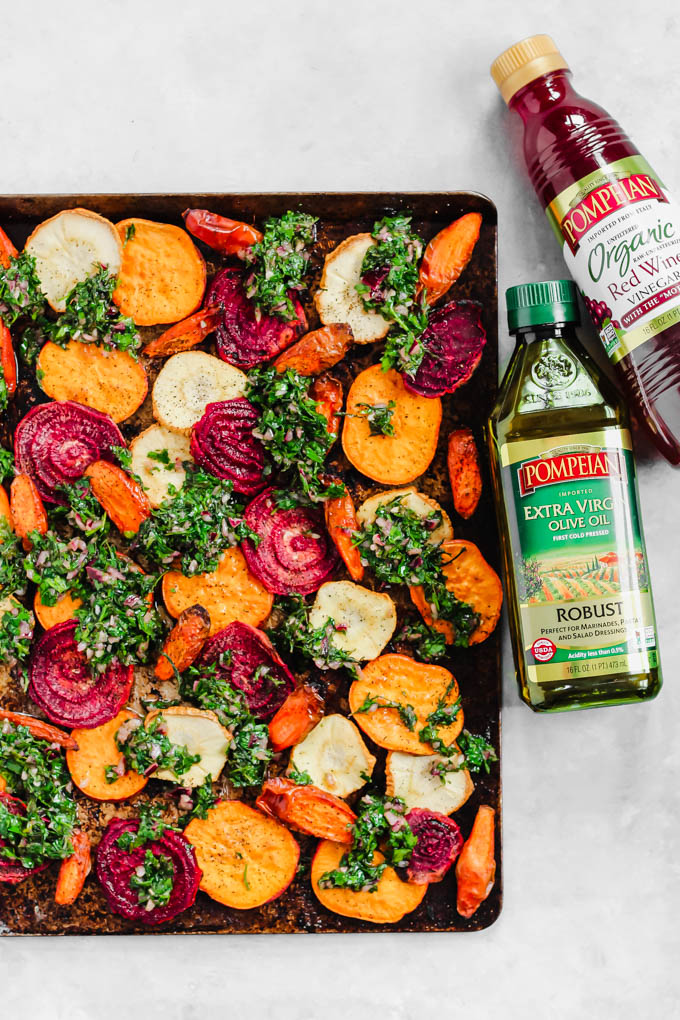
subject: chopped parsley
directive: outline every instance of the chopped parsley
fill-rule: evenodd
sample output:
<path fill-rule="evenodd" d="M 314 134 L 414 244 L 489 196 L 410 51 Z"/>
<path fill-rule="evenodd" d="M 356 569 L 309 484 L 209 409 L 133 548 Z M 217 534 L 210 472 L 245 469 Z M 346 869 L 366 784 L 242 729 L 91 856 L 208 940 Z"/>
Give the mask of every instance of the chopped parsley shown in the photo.
<path fill-rule="evenodd" d="M 366 418 L 369 426 L 369 431 L 371 436 L 394 436 L 395 430 L 391 420 L 393 416 L 397 401 L 391 400 L 386 404 L 373 405 L 365 403 L 361 403 L 357 405 L 358 411 L 360 415 Z"/>
<path fill-rule="evenodd" d="M 457 684 L 453 677 L 448 685 L 443 697 L 439 699 L 437 707 L 426 719 L 426 724 L 418 733 L 419 741 L 430 744 L 434 752 L 449 758 L 459 752 L 455 742 L 449 745 L 445 743 L 439 731 L 443 727 L 448 727 L 453 723 L 461 709 L 461 700 L 458 696 L 453 702 L 447 703 L 448 696 Z"/>
<path fill-rule="evenodd" d="M 247 398 L 260 409 L 260 418 L 252 434 L 263 443 L 271 460 L 280 471 L 296 474 L 306 495 L 313 500 L 320 500 L 344 494 L 345 488 L 341 483 L 331 481 L 323 476 L 325 460 L 336 437 L 328 432 L 328 420 L 318 409 L 317 402 L 309 395 L 310 379 L 291 369 L 279 374 L 274 367 L 252 369 L 248 376 Z"/>
<path fill-rule="evenodd" d="M 5 609 L 0 616 L 0 662 L 10 666 L 14 666 L 28 658 L 33 637 L 34 621 L 33 614 L 18 602 Z"/>
<path fill-rule="evenodd" d="M 173 470 L 175 467 L 175 463 L 170 458 L 169 452 L 166 448 L 161 450 L 147 452 L 147 458 L 163 466 L 167 470 Z M 159 470 L 154 468 L 151 470 Z"/>
<path fill-rule="evenodd" d="M 122 833 L 116 841 L 118 847 L 126 851 L 131 851 L 141 847 L 148 843 L 159 840 L 166 830 L 176 831 L 176 827 L 165 822 L 162 817 L 163 810 L 160 805 L 149 802 L 141 802 L 139 812 L 139 825 L 136 832 L 128 830 Z"/>
<path fill-rule="evenodd" d="M 433 662 L 443 659 L 447 653 L 447 647 L 444 634 L 420 620 L 411 620 L 404 625 L 392 642 L 397 646 L 405 646 L 414 652 L 418 659 L 425 662 Z"/>
<path fill-rule="evenodd" d="M 5 377 L 4 368 L 0 364 L 0 411 L 4 411 L 9 406 L 9 393 Z"/>
<path fill-rule="evenodd" d="M 179 820 L 180 827 L 185 828 L 191 820 L 195 818 L 206 819 L 208 812 L 217 802 L 217 798 L 213 792 L 211 775 L 207 775 L 202 785 L 196 788 L 189 793 L 184 793 L 181 798 L 186 798 L 192 801 L 192 805 L 186 814 L 182 815 Z M 182 800 L 179 806 L 183 806 Z"/>
<path fill-rule="evenodd" d="M 130 223 L 126 228 L 125 237 L 125 244 L 135 237 L 136 233 L 136 226 L 134 223 Z"/>
<path fill-rule="evenodd" d="M 68 501 L 65 507 L 61 506 L 55 507 L 52 512 L 55 516 L 63 515 L 68 523 L 73 528 L 84 533 L 86 537 L 97 536 L 103 539 L 110 531 L 110 520 L 101 505 L 92 494 L 89 479 L 83 477 L 70 484 L 63 484 L 59 488 Z"/>
<path fill-rule="evenodd" d="M 295 769 L 291 769 L 287 774 L 286 777 L 298 785 L 313 785 L 313 780 L 307 771 L 299 771 Z"/>
<path fill-rule="evenodd" d="M 470 733 L 464 729 L 456 741 L 465 758 L 465 768 L 472 773 L 477 773 L 483 771 L 488 774 L 490 770 L 490 763 L 496 763 L 498 759 L 495 749 L 483 736 Z"/>
<path fill-rule="evenodd" d="M 111 451 L 119 465 L 126 471 L 130 471 L 132 464 L 132 453 L 126 446 L 112 446 Z"/>
<path fill-rule="evenodd" d="M 23 559 L 24 555 L 21 542 L 11 529 L 10 524 L 0 516 L 0 599 L 9 595 L 23 595 L 26 591 L 26 576 L 24 570 Z"/>
<path fill-rule="evenodd" d="M 9 328 L 20 318 L 35 320 L 42 316 L 46 308 L 46 300 L 36 270 L 34 257 L 25 251 L 16 256 L 10 256 L 8 268 L 0 267 L 0 317 Z"/>
<path fill-rule="evenodd" d="M 14 458 L 12 452 L 0 446 L 0 482 L 2 482 L 6 479 L 12 477 L 14 473 Z"/>
<path fill-rule="evenodd" d="M 405 705 L 399 702 L 388 699 L 384 699 L 378 696 L 367 695 L 364 701 L 354 714 L 373 712 L 379 708 L 387 708 L 396 709 L 399 715 L 401 721 L 408 730 L 413 731 L 417 723 L 417 715 L 413 706 L 409 704 Z"/>
<path fill-rule="evenodd" d="M 357 670 L 357 663 L 347 652 L 337 647 L 332 640 L 339 629 L 331 617 L 318 627 L 312 627 L 309 618 L 309 606 L 300 595 L 277 599 L 273 608 L 280 610 L 284 618 L 278 627 L 267 630 L 267 634 L 279 651 L 291 655 L 298 655 L 314 664 L 318 669 L 325 670 L 346 668 L 353 672 Z"/>
<path fill-rule="evenodd" d="M 105 266 L 100 266 L 95 274 L 76 284 L 67 297 L 65 310 L 49 328 L 50 340 L 64 347 L 71 339 L 123 351 L 134 352 L 141 346 L 141 338 L 132 318 L 122 316 L 112 298 L 118 279 L 109 273 Z"/>
<path fill-rule="evenodd" d="M 304 280 L 308 273 L 310 255 L 307 249 L 315 239 L 315 226 L 317 218 L 307 214 L 288 211 L 283 216 L 270 218 L 265 222 L 263 239 L 244 251 L 243 257 L 250 269 L 245 281 L 246 294 L 255 304 L 259 311 L 275 315 L 283 320 L 293 320 L 298 316 L 289 292 L 298 292 L 304 289 Z"/>
<path fill-rule="evenodd" d="M 233 485 L 230 481 L 216 478 L 200 469 L 189 469 L 181 489 L 169 486 L 170 494 L 141 526 L 133 544 L 150 560 L 161 567 L 179 570 L 187 576 L 215 571 L 224 551 L 246 538 L 256 543 L 258 539 L 243 520 L 244 505 L 233 493 Z"/>
<path fill-rule="evenodd" d="M 120 729 L 116 735 L 116 744 L 125 759 L 127 770 L 136 772 L 141 775 L 151 775 L 160 769 L 170 771 L 179 779 L 195 764 L 201 761 L 200 754 L 191 754 L 185 745 L 174 744 L 168 737 L 163 717 L 159 715 L 146 727 L 139 719 L 139 724 L 133 727 L 128 723 L 123 737 L 119 739 Z M 107 772 L 107 782 L 113 782 L 119 775 Z"/>
<path fill-rule="evenodd" d="M 36 584 L 41 602 L 46 606 L 54 606 L 60 597 L 67 592 L 81 586 L 81 576 L 93 551 L 82 538 L 76 537 L 64 542 L 55 532 L 50 530 L 43 534 L 33 533 L 31 537 L 32 549 L 25 555 L 24 568 L 27 578 Z"/>
<path fill-rule="evenodd" d="M 174 866 L 170 857 L 162 852 L 156 853 L 151 849 L 147 849 L 144 858 L 144 863 L 136 867 L 129 880 L 129 888 L 138 893 L 138 902 L 148 910 L 164 906 L 169 902 L 172 893 L 174 882 Z"/>

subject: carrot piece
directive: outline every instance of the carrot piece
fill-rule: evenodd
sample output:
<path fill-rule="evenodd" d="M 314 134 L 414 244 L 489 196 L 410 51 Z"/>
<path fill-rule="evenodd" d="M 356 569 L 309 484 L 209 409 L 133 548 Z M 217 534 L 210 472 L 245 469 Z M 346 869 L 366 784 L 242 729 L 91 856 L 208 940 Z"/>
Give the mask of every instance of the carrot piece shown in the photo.
<path fill-rule="evenodd" d="M 274 751 L 278 752 L 300 743 L 322 718 L 324 704 L 323 700 L 313 688 L 302 683 L 288 696 L 269 723 L 269 740 Z"/>
<path fill-rule="evenodd" d="M 17 381 L 17 370 L 16 359 L 11 334 L 9 329 L 0 318 L 0 364 L 8 396 L 13 396 L 16 391 Z"/>
<path fill-rule="evenodd" d="M 118 277 L 118 284 L 113 296 L 122 313 L 131 317 L 137 325 L 144 326 L 177 322 L 186 318 L 199 308 L 203 299 L 206 283 L 206 268 L 203 258 L 187 232 L 173 225 L 135 218 L 117 222 L 116 228 L 124 244 L 121 268 Z"/>
<path fill-rule="evenodd" d="M 472 431 L 468 428 L 460 428 L 452 432 L 449 437 L 447 459 L 449 475 L 455 509 L 464 519 L 469 519 L 476 510 L 482 492 L 482 480 L 478 452 Z"/>
<path fill-rule="evenodd" d="M 221 801 L 208 811 L 206 819 L 194 818 L 184 830 L 184 835 L 194 847 L 198 864 L 202 871 L 200 889 L 217 902 L 238 909 L 250 909 L 274 900 L 286 890 L 295 877 L 299 858 L 299 846 L 289 831 L 277 821 L 239 801 Z"/>
<path fill-rule="evenodd" d="M 494 830 L 495 814 L 494 809 L 487 805 L 480 805 L 470 835 L 465 843 L 456 863 L 457 895 L 457 910 L 460 915 L 467 918 L 471 917 L 489 894 L 494 884 L 496 868 L 494 844 L 495 828 Z"/>
<path fill-rule="evenodd" d="M 469 262 L 478 239 L 483 217 L 478 213 L 469 213 L 459 218 L 437 234 L 427 245 L 420 268 L 419 281 L 419 290 L 425 289 L 428 303 L 432 305 L 444 295 L 457 280 Z"/>
<path fill-rule="evenodd" d="M 6 710 L 0 710 L 0 720 L 6 720 L 14 725 L 26 727 L 33 736 L 39 739 L 54 743 L 66 749 L 77 749 L 78 743 L 73 736 L 60 729 L 30 715 Z"/>
<path fill-rule="evenodd" d="M 242 552 L 238 547 L 226 549 L 215 572 L 195 575 L 188 577 L 176 571 L 168 571 L 162 578 L 162 592 L 167 612 L 174 617 L 179 617 L 184 610 L 196 604 L 202 605 L 210 615 L 212 635 L 236 620 L 256 627 L 269 617 L 273 603 L 273 596 L 249 570 Z"/>
<path fill-rule="evenodd" d="M 310 389 L 310 394 L 317 403 L 317 411 L 327 419 L 327 432 L 337 438 L 339 431 L 339 418 L 342 407 L 343 399 L 342 385 L 337 379 L 330 375 L 322 375 L 315 379 Z"/>
<path fill-rule="evenodd" d="M 24 550 L 28 551 L 33 547 L 29 536 L 33 531 L 44 535 L 48 529 L 48 523 L 46 511 L 41 497 L 32 479 L 27 474 L 19 474 L 13 479 L 10 489 L 10 509 L 12 526 L 16 535 L 21 538 Z"/>
<path fill-rule="evenodd" d="M 342 360 L 354 341 L 351 327 L 345 323 L 334 323 L 310 332 L 278 356 L 272 365 L 280 374 L 291 368 L 304 376 L 318 375 L 333 367 Z"/>
<path fill-rule="evenodd" d="M 194 605 L 182 611 L 176 624 L 166 639 L 155 667 L 155 676 L 162 681 L 172 679 L 176 671 L 181 673 L 192 665 L 198 656 L 210 633 L 210 614 L 200 605 Z"/>
<path fill-rule="evenodd" d="M 118 466 L 102 459 L 89 465 L 84 474 L 89 479 L 92 493 L 119 531 L 125 534 L 136 534 L 142 523 L 152 514 L 148 498 L 140 485 Z"/>
<path fill-rule="evenodd" d="M 16 247 L 3 229 L 0 226 L 0 265 L 4 268 L 9 268 L 10 264 L 10 258 L 17 256 L 18 252 Z"/>
<path fill-rule="evenodd" d="M 356 891 L 345 888 L 321 888 L 318 883 L 322 875 L 337 868 L 347 848 L 345 844 L 323 840 L 319 844 L 311 865 L 311 883 L 313 892 L 323 906 L 337 914 L 377 924 L 395 924 L 420 905 L 428 888 L 427 884 L 416 884 L 402 881 L 392 867 L 386 867 L 374 892 Z M 381 863 L 384 859 L 382 854 L 375 853 L 373 864 Z"/>
<path fill-rule="evenodd" d="M 189 350 L 201 343 L 209 334 L 215 330 L 222 318 L 222 311 L 219 306 L 213 305 L 200 310 L 189 317 L 165 330 L 161 335 L 144 347 L 142 353 L 151 358 L 158 357 L 164 357 Z"/>
<path fill-rule="evenodd" d="M 72 835 L 73 854 L 62 861 L 58 876 L 54 899 L 58 905 L 70 905 L 74 903 L 82 890 L 86 879 L 91 870 L 91 851 L 89 835 L 81 830 L 75 830 Z"/>
<path fill-rule="evenodd" d="M 262 233 L 254 227 L 244 222 L 230 219 L 203 209 L 187 209 L 182 214 L 186 228 L 192 235 L 212 248 L 225 254 L 238 254 L 258 242 L 262 240 Z"/>
<path fill-rule="evenodd" d="M 359 374 L 349 390 L 342 439 L 343 449 L 348 459 L 355 468 L 375 481 L 391 485 L 399 485 L 411 482 L 426 471 L 435 455 L 442 414 L 441 399 L 427 398 L 411 393 L 405 388 L 401 375 L 393 370 L 384 373 L 380 365 L 373 365 Z M 362 412 L 362 405 L 387 407 L 394 400 L 394 408 L 390 423 L 394 429 L 394 435 L 371 435 L 369 421 Z"/>
<path fill-rule="evenodd" d="M 301 833 L 346 844 L 352 844 L 352 826 L 356 820 L 356 815 L 343 800 L 312 785 L 299 785 L 289 779 L 278 777 L 266 781 L 256 801 L 256 807 L 269 816 L 284 822 Z"/>
<path fill-rule="evenodd" d="M 42 627 L 47 630 L 58 624 L 75 618 L 76 611 L 82 604 L 82 599 L 72 597 L 71 592 L 66 592 L 58 598 L 54 606 L 47 606 L 41 600 L 39 591 L 35 592 L 33 608 L 35 615 Z"/>
<path fill-rule="evenodd" d="M 358 549 L 353 543 L 352 538 L 354 534 L 360 530 L 352 497 L 347 489 L 344 495 L 326 500 L 324 506 L 326 527 L 353 581 L 362 581 L 364 574 L 364 569 Z"/>
<path fill-rule="evenodd" d="M 126 771 L 124 759 L 115 741 L 115 734 L 129 720 L 138 718 L 132 710 L 124 709 L 111 720 L 97 727 L 86 729 L 76 729 L 72 731 L 75 748 L 66 751 L 66 761 L 72 780 L 79 790 L 91 799 L 99 801 L 120 801 L 128 799 L 140 792 L 147 784 L 147 778 L 133 771 Z M 106 779 L 106 767 L 118 768 L 119 776 L 109 784 Z"/>
<path fill-rule="evenodd" d="M 148 392 L 148 377 L 142 364 L 127 352 L 114 349 L 105 349 L 94 345 L 72 340 L 64 347 L 48 342 L 42 347 L 37 363 L 41 388 L 52 399 L 61 401 L 72 400 L 107 414 L 116 422 L 125 421 L 142 405 Z"/>
<path fill-rule="evenodd" d="M 359 678 L 352 683 L 349 693 L 349 704 L 355 722 L 375 743 L 387 749 L 418 755 L 434 754 L 432 745 L 419 739 L 419 732 L 428 724 L 428 717 L 442 705 L 453 706 L 458 698 L 458 686 L 451 672 L 443 667 L 417 662 L 408 656 L 398 653 L 389 653 L 380 656 L 367 664 L 362 670 Z M 436 727 L 438 735 L 446 745 L 451 745 L 463 729 L 463 711 L 459 707 L 449 724 Z M 407 726 L 396 707 L 381 707 L 386 701 L 412 708 L 416 716 L 412 729 Z M 378 706 L 368 711 L 359 711 L 367 700 Z"/>
<path fill-rule="evenodd" d="M 0 518 L 6 521 L 7 525 L 11 526 L 11 516 L 10 503 L 6 491 L 3 486 L 0 485 Z M 0 543 L 1 545 L 1 538 Z"/>

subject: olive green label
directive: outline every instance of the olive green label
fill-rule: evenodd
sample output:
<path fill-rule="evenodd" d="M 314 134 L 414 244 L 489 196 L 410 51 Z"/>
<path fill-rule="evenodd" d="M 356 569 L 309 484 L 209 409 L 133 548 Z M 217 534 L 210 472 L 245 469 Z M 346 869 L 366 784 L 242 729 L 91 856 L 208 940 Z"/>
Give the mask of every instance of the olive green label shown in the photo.
<path fill-rule="evenodd" d="M 616 427 L 597 432 L 507 443 L 501 449 L 502 478 L 516 553 L 515 565 L 523 649 L 529 675 L 537 683 L 609 673 L 645 672 L 657 665 L 656 633 L 644 543 L 639 517 L 630 432 Z"/>

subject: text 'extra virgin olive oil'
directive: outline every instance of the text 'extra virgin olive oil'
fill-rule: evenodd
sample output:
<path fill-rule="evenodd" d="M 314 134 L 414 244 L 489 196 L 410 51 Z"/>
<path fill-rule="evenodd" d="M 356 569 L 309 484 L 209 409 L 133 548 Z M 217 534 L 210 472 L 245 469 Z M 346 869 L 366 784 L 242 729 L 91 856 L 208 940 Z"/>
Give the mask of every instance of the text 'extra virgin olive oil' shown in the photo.
<path fill-rule="evenodd" d="M 629 703 L 654 698 L 661 686 L 655 620 L 639 506 L 629 420 L 621 398 L 581 346 L 574 330 L 579 321 L 576 287 L 570 280 L 559 280 L 513 287 L 507 291 L 508 323 L 518 341 L 487 428 L 503 552 L 511 631 L 521 698 L 536 711 L 554 711 Z"/>

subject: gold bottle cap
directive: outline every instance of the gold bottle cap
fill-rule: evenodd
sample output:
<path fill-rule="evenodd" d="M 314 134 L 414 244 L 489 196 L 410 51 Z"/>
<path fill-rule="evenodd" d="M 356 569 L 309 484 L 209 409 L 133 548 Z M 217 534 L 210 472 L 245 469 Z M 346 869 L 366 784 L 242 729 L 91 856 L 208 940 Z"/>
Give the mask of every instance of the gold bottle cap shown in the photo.
<path fill-rule="evenodd" d="M 549 35 L 534 35 L 523 40 L 507 49 L 497 57 L 491 66 L 490 73 L 507 105 L 519 90 L 538 77 L 559 69 L 569 69 L 568 65 Z"/>

